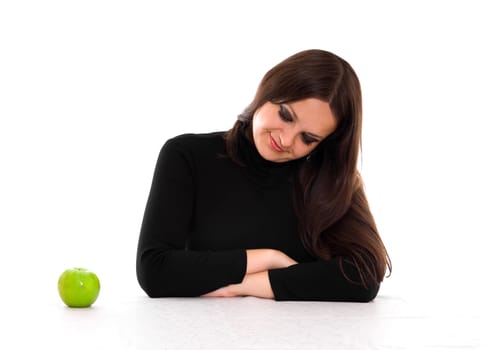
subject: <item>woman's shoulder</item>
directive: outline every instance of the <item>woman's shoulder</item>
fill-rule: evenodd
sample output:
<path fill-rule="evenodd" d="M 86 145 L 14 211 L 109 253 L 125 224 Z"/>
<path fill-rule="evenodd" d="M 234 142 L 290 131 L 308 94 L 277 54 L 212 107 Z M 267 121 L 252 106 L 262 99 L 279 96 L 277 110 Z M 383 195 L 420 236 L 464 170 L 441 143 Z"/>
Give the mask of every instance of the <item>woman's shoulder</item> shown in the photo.
<path fill-rule="evenodd" d="M 201 147 L 209 146 L 224 143 L 224 131 L 215 131 L 217 132 L 205 133 L 186 133 L 177 135 L 170 138 L 166 140 L 165 144 L 171 144 L 186 148 Z"/>
<path fill-rule="evenodd" d="M 176 150 L 185 153 L 198 154 L 220 152 L 225 152 L 225 141 L 224 136 L 226 132 L 222 131 L 215 131 L 217 132 L 203 133 L 186 133 L 177 135 L 166 140 L 163 149 L 168 150 Z"/>
<path fill-rule="evenodd" d="M 185 144 L 202 144 L 210 142 L 216 142 L 224 140 L 224 136 L 225 132 L 223 131 L 214 131 L 216 132 L 204 133 L 185 133 L 174 136 L 168 139 L 167 142 L 173 142 Z"/>

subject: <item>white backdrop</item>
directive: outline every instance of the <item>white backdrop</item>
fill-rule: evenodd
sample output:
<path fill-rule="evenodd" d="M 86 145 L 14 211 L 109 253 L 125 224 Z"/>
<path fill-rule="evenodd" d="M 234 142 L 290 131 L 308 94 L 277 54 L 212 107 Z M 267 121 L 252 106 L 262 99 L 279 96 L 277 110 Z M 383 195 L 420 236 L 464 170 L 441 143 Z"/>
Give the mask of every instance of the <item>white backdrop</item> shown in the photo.
<path fill-rule="evenodd" d="M 482 236 L 486 233 L 483 217 L 485 192 L 484 148 L 484 83 L 486 78 L 484 40 L 486 26 L 480 1 L 242 1 L 22 1 L 1 1 L 0 7 L 0 245 L 1 293 L 20 301 L 39 298 L 59 302 L 56 287 L 58 275 L 66 268 L 77 266 L 90 268 L 99 275 L 103 287 L 99 299 L 142 294 L 135 277 L 135 253 L 141 221 L 159 149 L 167 138 L 185 132 L 202 132 L 228 129 L 251 99 L 261 77 L 270 67 L 297 51 L 310 48 L 331 50 L 351 63 L 361 79 L 364 98 L 363 162 L 361 166 L 371 207 L 394 264 L 393 276 L 385 281 L 382 291 L 428 302 L 429 298 L 472 300 L 484 293 Z"/>

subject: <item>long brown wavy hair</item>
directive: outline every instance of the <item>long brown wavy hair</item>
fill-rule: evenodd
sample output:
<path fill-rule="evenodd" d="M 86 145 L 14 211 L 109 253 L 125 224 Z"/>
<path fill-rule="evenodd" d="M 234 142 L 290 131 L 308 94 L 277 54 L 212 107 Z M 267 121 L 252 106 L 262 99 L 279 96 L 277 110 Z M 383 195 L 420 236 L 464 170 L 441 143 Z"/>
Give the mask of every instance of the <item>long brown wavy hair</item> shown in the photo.
<path fill-rule="evenodd" d="M 249 130 L 255 113 L 265 102 L 271 102 L 276 104 L 289 103 L 308 98 L 316 98 L 328 103 L 338 123 L 336 130 L 319 144 L 305 161 L 301 162 L 295 177 L 294 196 L 294 206 L 299 224 L 299 234 L 304 245 L 311 254 L 324 260 L 338 258 L 343 275 L 350 281 L 367 287 L 379 284 L 383 279 L 387 270 L 391 273 L 391 262 L 386 249 L 380 237 L 366 197 L 362 181 L 357 167 L 359 153 L 361 148 L 362 112 L 362 96 L 359 80 L 354 70 L 345 60 L 330 52 L 322 50 L 307 50 L 292 55 L 267 72 L 260 83 L 253 100 L 238 118 L 233 127 L 225 135 L 228 154 L 235 162 L 242 163 L 238 157 L 239 140 L 242 130 Z M 346 262 L 355 266 L 359 280 L 352 280 L 345 274 L 343 264 Z"/>

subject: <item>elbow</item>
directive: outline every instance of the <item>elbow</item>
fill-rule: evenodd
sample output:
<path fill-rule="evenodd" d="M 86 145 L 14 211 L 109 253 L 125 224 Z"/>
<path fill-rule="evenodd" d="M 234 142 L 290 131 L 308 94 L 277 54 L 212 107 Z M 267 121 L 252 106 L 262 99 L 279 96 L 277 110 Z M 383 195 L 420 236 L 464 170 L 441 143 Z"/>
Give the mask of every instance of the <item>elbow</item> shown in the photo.
<path fill-rule="evenodd" d="M 151 298 L 158 298 L 163 296 L 154 285 L 147 281 L 139 278 L 138 280 L 140 286 L 147 296 Z"/>
<path fill-rule="evenodd" d="M 361 272 L 354 265 L 346 264 L 346 271 L 343 271 L 343 276 L 346 281 L 347 287 L 343 288 L 347 290 L 347 296 L 350 301 L 363 303 L 367 303 L 373 301 L 376 297 L 378 293 L 380 286 L 380 282 L 376 281 L 375 279 L 368 276 L 365 277 L 361 275 Z"/>
<path fill-rule="evenodd" d="M 172 262 L 168 259 L 167 252 L 146 251 L 146 252 L 137 257 L 136 272 L 138 282 L 143 291 L 151 298 L 174 297 L 188 297 L 200 295 L 199 290 L 194 290 L 191 279 L 179 269 L 175 267 L 177 263 Z"/>
<path fill-rule="evenodd" d="M 146 293 L 148 297 L 153 298 L 157 298 L 166 296 L 160 282 L 163 280 L 163 276 L 154 268 L 154 264 L 146 257 L 138 256 L 136 266 L 136 272 L 138 283 L 142 290 Z"/>
<path fill-rule="evenodd" d="M 148 296 L 152 298 L 160 297 L 161 296 L 159 292 L 157 287 L 153 281 L 155 277 L 150 271 L 150 269 L 148 269 L 141 264 L 137 264 L 137 278 L 139 285 L 146 294 Z"/>
<path fill-rule="evenodd" d="M 149 287 L 147 288 L 142 287 L 146 294 L 149 298 L 161 298 L 165 296 L 166 295 L 161 294 L 156 291 L 157 290 Z"/>
<path fill-rule="evenodd" d="M 376 297 L 378 293 L 380 285 L 379 284 L 373 285 L 365 287 L 361 286 L 360 286 L 359 290 L 355 293 L 354 297 L 352 298 L 354 302 L 367 303 L 373 301 Z"/>

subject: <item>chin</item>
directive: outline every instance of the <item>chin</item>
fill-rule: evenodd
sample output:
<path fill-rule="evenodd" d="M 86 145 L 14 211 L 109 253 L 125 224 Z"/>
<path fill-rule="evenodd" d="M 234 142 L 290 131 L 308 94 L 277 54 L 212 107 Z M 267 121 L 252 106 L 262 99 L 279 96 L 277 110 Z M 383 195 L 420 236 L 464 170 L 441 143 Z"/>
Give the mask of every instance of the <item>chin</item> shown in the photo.
<path fill-rule="evenodd" d="M 273 162 L 278 163 L 283 163 L 291 161 L 292 159 L 283 158 L 279 158 L 279 159 L 272 160 Z"/>
<path fill-rule="evenodd" d="M 283 163 L 293 160 L 289 158 L 281 158 L 273 156 L 274 157 L 263 157 L 268 161 L 270 161 L 276 163 Z"/>

